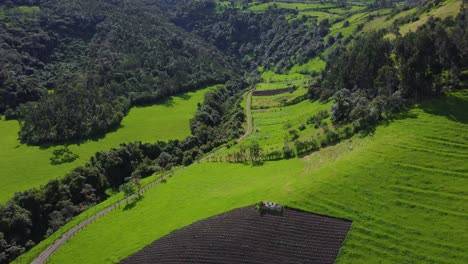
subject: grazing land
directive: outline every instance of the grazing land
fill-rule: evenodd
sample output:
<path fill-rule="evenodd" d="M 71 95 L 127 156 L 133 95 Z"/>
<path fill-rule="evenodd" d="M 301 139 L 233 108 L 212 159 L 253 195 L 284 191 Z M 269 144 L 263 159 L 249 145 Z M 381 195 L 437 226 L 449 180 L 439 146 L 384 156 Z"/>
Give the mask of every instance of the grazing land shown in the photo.
<path fill-rule="evenodd" d="M 156 239 L 199 220 L 263 200 L 270 200 L 311 212 L 353 220 L 353 226 L 339 254 L 337 263 L 371 263 L 380 262 L 393 263 L 416 262 L 463 263 L 468 261 L 468 254 L 464 247 L 468 242 L 466 236 L 460 235 L 468 232 L 468 216 L 466 210 L 468 178 L 466 160 L 468 156 L 468 122 L 463 110 L 468 106 L 468 92 L 464 91 L 418 105 L 390 123 L 379 126 L 373 136 L 362 138 L 358 136 L 300 159 L 293 159 L 265 163 L 262 167 L 246 164 L 214 163 L 202 163 L 176 174 L 165 183 L 157 186 L 146 193 L 143 199 L 130 209 L 115 211 L 94 223 L 73 238 L 52 257 L 50 263 L 107 263 L 116 262 L 136 252 Z"/>
<path fill-rule="evenodd" d="M 403 35 L 407 33 L 412 31 L 416 31 L 420 26 L 424 24 L 428 21 L 430 16 L 443 19 L 447 17 L 455 17 L 460 11 L 460 6 L 463 4 L 461 0 L 445 0 L 438 8 L 430 10 L 430 11 L 421 15 L 417 21 L 401 26 L 400 33 Z"/>
<path fill-rule="evenodd" d="M 282 106 L 286 104 L 290 104 L 296 100 L 301 100 L 307 95 L 308 91 L 304 85 L 296 86 L 298 88 L 286 93 L 282 93 L 274 95 L 264 96 L 255 96 L 255 100 L 253 100 L 253 109 L 261 109 L 273 107 L 278 107 Z M 268 91 L 268 90 L 264 90 L 264 91 Z"/>
<path fill-rule="evenodd" d="M 306 124 L 308 119 L 316 114 L 321 110 L 326 110 L 330 107 L 330 103 L 322 103 L 318 101 L 312 102 L 304 99 L 302 102 L 290 106 L 282 107 L 282 106 L 263 109 L 253 110 L 254 128 L 254 133 L 243 142 L 239 143 L 240 146 L 247 146 L 253 142 L 258 142 L 263 146 L 266 151 L 281 150 L 284 145 L 284 141 L 285 137 L 290 137 L 289 131 L 294 130 L 298 131 L 299 137 L 308 137 L 312 138 L 320 133 L 320 130 L 316 129 L 311 125 L 306 125 L 305 129 L 301 131 L 299 127 Z M 253 102 L 257 99 L 253 96 Z"/>
<path fill-rule="evenodd" d="M 172 97 L 161 104 L 145 107 L 138 107 L 132 108 L 129 114 L 124 118 L 121 126 L 118 130 L 108 133 L 103 137 L 78 143 L 71 143 L 67 145 L 60 145 L 39 147 L 22 144 L 18 139 L 19 125 L 18 121 L 0 121 L 0 146 L 0 178 L 2 182 L 2 190 L 0 194 L 0 203 L 3 203 L 13 196 L 15 192 L 21 191 L 44 184 L 50 180 L 62 177 L 72 169 L 80 165 L 84 165 L 97 151 L 107 150 L 114 147 L 118 147 L 121 143 L 137 141 L 148 142 L 154 142 L 158 140 L 183 139 L 190 134 L 189 121 L 193 116 L 197 108 L 197 104 L 203 101 L 204 94 L 213 88 L 208 88 Z M 54 156 L 53 151 L 66 147 L 73 153 L 79 156 L 72 162 L 56 165 L 51 164 L 51 160 Z M 12 166 L 12 164 L 22 164 L 19 166 Z"/>
<path fill-rule="evenodd" d="M 352 222 L 312 214 L 287 208 L 283 209 L 282 215 L 262 214 L 252 205 L 205 219 L 161 238 L 139 252 L 122 261 L 123 264 L 157 263 L 257 263 L 300 263 L 306 260 L 312 263 L 333 264 L 338 253 Z"/>

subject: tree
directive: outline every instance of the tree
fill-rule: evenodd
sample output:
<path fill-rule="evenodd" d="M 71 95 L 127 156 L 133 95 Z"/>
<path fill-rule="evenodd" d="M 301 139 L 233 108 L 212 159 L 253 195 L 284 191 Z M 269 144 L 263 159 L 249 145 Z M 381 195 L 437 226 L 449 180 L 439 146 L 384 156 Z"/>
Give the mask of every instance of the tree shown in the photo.
<path fill-rule="evenodd" d="M 348 0 L 336 0 L 336 3 L 338 7 L 346 7 L 347 5 Z"/>
<path fill-rule="evenodd" d="M 339 123 L 347 120 L 349 114 L 353 108 L 350 91 L 346 89 L 342 89 L 336 93 L 334 97 L 335 103 L 332 105 L 331 110 L 331 120 L 334 124 L 338 124 Z"/>
<path fill-rule="evenodd" d="M 252 142 L 249 147 L 249 151 L 250 157 L 252 163 L 255 164 L 261 161 L 262 159 L 262 152 L 263 150 L 258 142 Z"/>
<path fill-rule="evenodd" d="M 283 149 L 283 154 L 284 158 L 289 159 L 294 157 L 295 156 L 294 149 L 290 146 L 288 142 L 285 142 L 285 146 L 284 144 L 282 151 Z"/>
<path fill-rule="evenodd" d="M 130 181 L 120 186 L 120 191 L 124 193 L 125 197 L 128 198 L 133 195 L 137 192 L 137 189 L 135 185 L 132 181 Z M 128 205 L 128 201 L 127 199 L 127 203 Z"/>

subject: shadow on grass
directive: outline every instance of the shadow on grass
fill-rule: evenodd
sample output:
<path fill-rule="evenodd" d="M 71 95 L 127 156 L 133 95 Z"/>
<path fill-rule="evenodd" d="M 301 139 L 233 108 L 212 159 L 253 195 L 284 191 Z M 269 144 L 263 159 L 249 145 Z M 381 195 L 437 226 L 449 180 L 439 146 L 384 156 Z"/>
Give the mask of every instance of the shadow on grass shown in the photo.
<path fill-rule="evenodd" d="M 96 142 L 105 138 L 107 134 L 114 132 L 115 132 L 120 129 L 124 128 L 125 127 L 121 124 L 111 129 L 107 130 L 107 132 L 87 137 L 88 138 L 80 139 L 76 139 L 58 142 L 56 143 L 51 143 L 39 145 L 40 150 L 44 150 L 55 147 L 60 147 L 64 146 L 75 145 L 79 146 L 86 143 L 90 141 L 92 141 Z"/>
<path fill-rule="evenodd" d="M 458 96 L 454 94 L 449 94 L 449 95 L 432 99 L 428 101 L 421 104 L 420 107 L 426 113 L 439 116 L 443 116 L 453 121 L 466 124 L 468 123 L 468 113 L 467 115 L 468 107 L 468 98 Z"/>
<path fill-rule="evenodd" d="M 191 95 L 187 93 L 183 93 L 185 94 L 176 95 L 175 97 L 179 98 L 183 100 L 188 100 L 192 98 L 192 95 Z"/>
<path fill-rule="evenodd" d="M 250 162 L 252 161 L 236 162 L 232 162 L 232 164 L 242 164 L 243 166 L 250 167 L 259 167 L 264 165 L 265 163 L 265 162 L 263 159 L 262 161 Z"/>
<path fill-rule="evenodd" d="M 123 209 L 125 211 L 129 210 L 135 207 L 140 201 L 144 199 L 144 195 L 140 195 L 138 196 L 130 201 L 131 202 L 126 203 L 126 204 Z"/>

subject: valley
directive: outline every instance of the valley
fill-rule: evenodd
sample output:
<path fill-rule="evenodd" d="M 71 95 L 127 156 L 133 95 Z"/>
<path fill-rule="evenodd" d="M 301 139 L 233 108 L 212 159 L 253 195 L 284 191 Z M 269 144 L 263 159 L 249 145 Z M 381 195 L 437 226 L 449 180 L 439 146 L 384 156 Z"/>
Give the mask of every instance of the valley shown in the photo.
<path fill-rule="evenodd" d="M 150 258 L 162 248 L 170 247 L 170 238 L 188 229 L 227 215 L 256 210 L 262 216 L 247 219 L 268 223 L 274 234 L 284 234 L 263 215 L 259 205 L 270 201 L 285 208 L 348 223 L 338 253 L 323 263 L 468 263 L 468 225 L 468 41 L 468 4 L 460 0 L 251 1 L 247 0 L 137 0 L 131 4 L 97 0 L 80 2 L 0 0 L 0 112 L 0 263 L 117 263 L 125 259 Z M 294 251 L 293 245 L 317 235 L 326 237 L 327 230 L 317 222 L 310 234 L 302 234 L 297 224 L 286 216 L 278 219 L 295 233 L 287 243 L 261 237 L 258 229 L 255 234 L 264 251 L 249 261 L 262 261 L 260 255 L 275 252 L 274 244 L 281 248 L 277 262 L 285 248 Z M 240 248 L 227 253 L 244 255 L 250 245 L 241 241 L 243 226 L 225 232 L 218 225 L 215 233 L 202 230 L 197 231 L 212 236 L 213 241 L 203 240 L 194 251 L 222 254 L 208 248 L 214 240 L 237 234 Z M 204 260 L 220 258 L 210 255 Z"/>

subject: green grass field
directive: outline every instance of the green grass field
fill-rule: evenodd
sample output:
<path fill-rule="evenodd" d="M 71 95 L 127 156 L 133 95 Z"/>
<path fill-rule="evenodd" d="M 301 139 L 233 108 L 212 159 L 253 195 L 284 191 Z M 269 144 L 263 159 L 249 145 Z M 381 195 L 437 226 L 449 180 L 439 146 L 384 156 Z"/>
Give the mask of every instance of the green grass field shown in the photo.
<path fill-rule="evenodd" d="M 321 110 L 329 109 L 330 104 L 323 104 L 317 101 L 312 103 L 306 100 L 297 104 L 285 107 L 277 107 L 266 109 L 253 110 L 254 128 L 254 133 L 241 144 L 249 145 L 253 141 L 258 141 L 260 144 L 269 149 L 281 150 L 284 144 L 284 137 L 287 136 L 290 129 L 296 129 L 296 131 L 301 124 L 306 124 L 307 120 Z M 300 131 L 299 134 L 307 134 L 316 132 L 313 126 L 309 125 L 304 131 Z"/>
<path fill-rule="evenodd" d="M 261 75 L 262 78 L 267 82 L 272 82 L 270 83 L 279 82 L 283 82 L 302 81 L 310 78 L 308 77 L 310 76 L 303 74 L 294 72 L 290 72 L 285 74 L 279 74 L 274 72 L 270 70 L 271 71 L 263 71 Z"/>
<path fill-rule="evenodd" d="M 53 179 L 62 177 L 76 166 L 83 165 L 98 151 L 107 150 L 114 147 L 118 147 L 120 143 L 137 141 L 148 142 L 154 142 L 158 140 L 181 139 L 190 135 L 189 121 L 193 116 L 197 108 L 197 103 L 202 102 L 204 94 L 214 88 L 208 88 L 199 91 L 173 97 L 163 104 L 145 107 L 132 108 L 129 114 L 123 119 L 121 128 L 114 132 L 110 132 L 100 139 L 87 141 L 80 144 L 70 144 L 69 149 L 80 157 L 73 162 L 59 165 L 52 165 L 50 159 L 54 150 L 63 146 L 57 146 L 45 148 L 24 145 L 19 142 L 18 137 L 19 125 L 17 121 L 0 121 L 0 168 L 0 179 L 2 183 L 0 195 L 0 203 L 4 203 L 12 197 L 14 193 L 44 184 Z"/>
<path fill-rule="evenodd" d="M 325 69 L 326 63 L 327 62 L 323 61 L 320 57 L 315 57 L 307 62 L 307 63 L 300 65 L 296 64 L 291 68 L 290 73 L 298 73 L 303 74 L 314 73 L 312 72 L 318 73 Z"/>
<path fill-rule="evenodd" d="M 455 17 L 460 12 L 460 8 L 462 4 L 462 0 L 447 0 L 443 2 L 439 8 L 433 9 L 429 12 L 422 15 L 420 17 L 417 21 L 401 26 L 400 31 L 402 35 L 406 34 L 412 31 L 415 31 L 421 26 L 427 22 L 430 16 L 443 19 L 447 17 Z"/>
<path fill-rule="evenodd" d="M 157 238 L 204 218 L 263 200 L 273 201 L 312 212 L 353 220 L 352 227 L 340 252 L 337 263 L 467 263 L 468 227 L 468 214 L 466 206 L 468 201 L 468 118 L 465 114 L 468 108 L 468 91 L 453 94 L 448 97 L 425 102 L 389 123 L 378 126 L 374 135 L 363 138 L 358 136 L 300 159 L 267 162 L 262 166 L 221 163 L 200 163 L 176 174 L 164 184 L 159 185 L 147 192 L 142 200 L 129 210 L 117 210 L 95 222 L 65 244 L 51 259 L 50 263 L 114 263 L 137 251 Z M 256 121 L 268 125 L 270 118 L 266 116 L 256 115 Z M 283 113 L 276 118 L 286 122 L 287 118 Z"/>
<path fill-rule="evenodd" d="M 283 89 L 288 87 L 288 85 L 293 85 L 292 82 L 287 82 L 286 80 L 286 82 L 268 83 L 258 83 L 256 86 L 256 91 L 261 91 L 272 90 Z"/>
<path fill-rule="evenodd" d="M 317 24 L 319 24 L 322 20 L 327 19 L 328 19 L 333 22 L 336 19 L 341 17 L 340 15 L 322 11 L 300 11 L 298 15 L 293 18 L 300 19 L 304 16 L 307 17 L 316 17 L 317 19 Z M 292 16 L 289 20 L 292 20 L 293 17 Z"/>
<path fill-rule="evenodd" d="M 252 105 L 252 109 L 257 109 L 275 107 L 279 107 L 283 105 L 283 103 L 289 103 L 297 98 L 302 97 L 308 93 L 307 87 L 303 86 L 299 86 L 299 88 L 293 91 L 271 96 L 256 96 L 253 98 Z"/>
<path fill-rule="evenodd" d="M 271 3 L 267 3 L 256 5 L 254 5 L 249 8 L 250 11 L 257 12 L 262 12 L 269 8 L 270 7 L 277 6 L 277 8 L 286 9 L 292 9 L 300 11 L 304 10 L 308 10 L 320 8 L 331 8 L 335 6 L 334 4 L 330 3 L 286 3 L 278 2 L 274 3 L 270 2 Z"/>
<path fill-rule="evenodd" d="M 340 22 L 333 24 L 330 30 L 329 36 L 336 36 L 340 31 L 344 39 L 352 35 L 356 30 L 360 24 L 364 24 L 367 20 L 368 13 L 366 12 L 362 12 L 364 13 L 358 13 Z M 348 21 L 349 25 L 345 27 L 345 22 Z"/>

